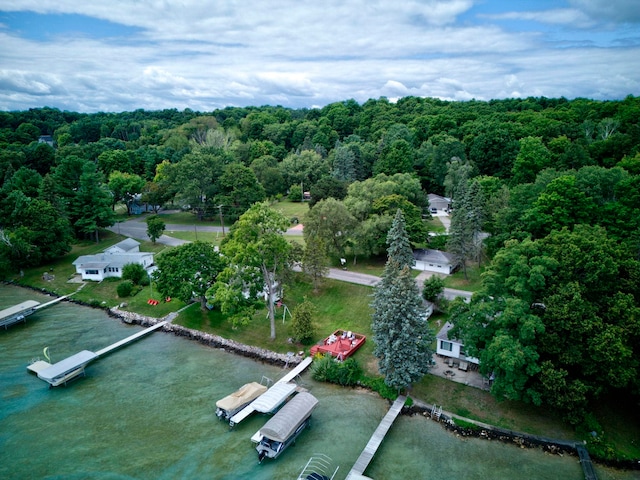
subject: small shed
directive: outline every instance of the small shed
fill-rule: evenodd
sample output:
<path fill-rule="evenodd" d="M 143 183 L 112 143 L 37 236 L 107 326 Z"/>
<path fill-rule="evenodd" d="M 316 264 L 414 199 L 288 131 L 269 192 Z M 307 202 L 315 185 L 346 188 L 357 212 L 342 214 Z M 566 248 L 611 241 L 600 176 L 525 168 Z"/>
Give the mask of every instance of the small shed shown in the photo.
<path fill-rule="evenodd" d="M 439 250 L 429 249 L 418 249 L 413 251 L 413 255 L 415 260 L 415 264 L 412 268 L 417 270 L 435 272 L 449 275 L 457 269 L 458 265 L 454 258 L 451 254 Z"/>

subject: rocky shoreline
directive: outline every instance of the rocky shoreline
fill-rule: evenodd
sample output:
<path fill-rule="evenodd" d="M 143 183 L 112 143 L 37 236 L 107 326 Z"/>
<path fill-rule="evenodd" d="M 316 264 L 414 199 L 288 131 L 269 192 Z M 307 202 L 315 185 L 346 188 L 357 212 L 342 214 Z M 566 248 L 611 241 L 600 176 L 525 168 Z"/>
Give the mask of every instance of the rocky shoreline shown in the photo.
<path fill-rule="evenodd" d="M 215 335 L 169 323 L 160 328 L 166 332 L 189 339 L 210 347 L 219 349 L 274 365 L 281 366 L 293 366 L 297 365 L 302 361 L 303 357 L 295 354 L 281 354 L 260 348 L 247 345 Z M 108 314 L 113 317 L 119 318 L 123 322 L 129 324 L 134 324 L 149 327 L 167 318 L 157 318 L 144 316 L 115 307 L 107 310 Z"/>
<path fill-rule="evenodd" d="M 488 425 L 483 424 L 477 428 L 469 428 L 456 425 L 453 418 L 449 415 L 442 413 L 437 420 L 445 428 L 453 432 L 460 437 L 474 437 L 489 441 L 493 440 L 515 444 L 523 448 L 541 448 L 549 454 L 578 456 L 574 442 L 568 442 L 515 432 Z M 273 365 L 286 367 L 298 365 L 303 359 L 301 355 L 294 354 L 281 354 L 260 348 L 247 345 L 215 335 L 173 324 L 168 322 L 161 330 L 202 344 L 207 346 L 247 357 L 259 361 Z M 110 317 L 119 319 L 123 323 L 132 324 L 148 327 L 165 320 L 172 320 L 173 313 L 164 318 L 151 317 L 124 310 L 117 307 L 109 308 L 76 300 L 68 297 L 65 301 L 83 306 L 104 310 Z M 600 464 L 619 469 L 628 470 L 640 470 L 640 461 L 632 460 L 610 460 L 594 457 L 593 460 Z M 419 415 L 431 419 L 434 406 L 419 403 L 408 407 L 403 407 L 402 415 Z M 4 281 L 5 284 L 27 288 L 54 297 L 60 296 L 46 290 Z"/>

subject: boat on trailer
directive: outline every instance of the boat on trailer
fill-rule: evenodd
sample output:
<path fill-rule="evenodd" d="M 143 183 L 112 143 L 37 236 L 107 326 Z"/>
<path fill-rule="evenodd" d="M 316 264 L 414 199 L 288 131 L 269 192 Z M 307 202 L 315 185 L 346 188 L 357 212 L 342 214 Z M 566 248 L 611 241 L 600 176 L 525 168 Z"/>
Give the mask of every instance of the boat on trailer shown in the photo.
<path fill-rule="evenodd" d="M 261 384 L 257 382 L 251 382 L 244 385 L 235 392 L 221 399 L 216 402 L 216 415 L 219 419 L 228 421 L 237 413 L 254 400 L 263 394 L 267 391 L 267 386 Z"/>
<path fill-rule="evenodd" d="M 266 458 L 274 459 L 281 455 L 287 447 L 293 443 L 300 434 L 310 423 L 310 418 L 313 411 L 318 404 L 318 400 L 311 394 L 307 392 L 301 392 L 295 396 L 273 417 L 259 430 L 260 439 L 256 449 L 258 453 L 258 460 L 260 464 Z"/>

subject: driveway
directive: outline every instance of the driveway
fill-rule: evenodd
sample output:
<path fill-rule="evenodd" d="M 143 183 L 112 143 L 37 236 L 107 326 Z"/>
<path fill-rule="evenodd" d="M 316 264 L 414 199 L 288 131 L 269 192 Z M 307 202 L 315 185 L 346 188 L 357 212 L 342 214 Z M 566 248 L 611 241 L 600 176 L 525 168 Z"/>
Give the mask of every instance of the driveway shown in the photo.
<path fill-rule="evenodd" d="M 146 241 L 151 241 L 146 232 L 147 226 L 143 218 L 135 217 L 124 222 L 120 222 L 109 228 L 110 231 L 139 240 Z M 333 279 L 368 286 L 374 286 L 381 280 L 377 276 L 366 274 L 335 268 L 331 268 L 327 277 Z M 222 232 L 222 227 L 214 226 L 181 225 L 175 224 L 167 224 L 165 230 L 169 234 L 173 231 L 218 232 Z M 459 297 L 463 297 L 467 303 L 472 296 L 472 292 L 460 290 L 445 288 L 443 294 L 449 300 Z M 169 246 L 178 246 L 190 242 L 163 234 L 156 242 Z M 430 272 L 421 272 L 415 279 L 421 291 L 425 279 L 432 275 Z M 302 225 L 298 225 L 289 229 L 286 233 L 288 235 L 302 235 Z"/>

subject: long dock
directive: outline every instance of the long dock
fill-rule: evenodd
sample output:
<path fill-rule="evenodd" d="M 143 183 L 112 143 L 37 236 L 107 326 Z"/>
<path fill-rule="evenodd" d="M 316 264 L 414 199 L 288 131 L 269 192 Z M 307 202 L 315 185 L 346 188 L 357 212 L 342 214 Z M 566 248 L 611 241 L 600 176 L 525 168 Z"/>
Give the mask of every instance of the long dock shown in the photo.
<path fill-rule="evenodd" d="M 578 454 L 581 466 L 582 466 L 585 477 L 585 480 L 597 480 L 597 476 L 589 455 L 587 449 L 581 444 L 576 444 L 575 446 Z"/>
<path fill-rule="evenodd" d="M 136 340 L 141 337 L 146 335 L 162 327 L 169 322 L 163 321 L 156 324 L 141 331 L 102 349 L 96 352 L 96 355 L 99 357 L 107 354 L 119 348 Z"/>
<path fill-rule="evenodd" d="M 346 480 L 360 480 L 369 479 L 369 477 L 363 476 L 364 472 L 371 461 L 387 433 L 400 412 L 406 400 L 406 396 L 399 396 L 393 404 L 377 428 L 346 478 Z"/>
<path fill-rule="evenodd" d="M 313 361 L 312 357 L 307 357 L 288 373 L 280 379 L 266 392 L 257 398 L 242 410 L 234 415 L 229 422 L 232 427 L 245 419 L 256 411 L 263 413 L 270 413 L 283 403 L 293 392 L 296 388 L 296 385 L 289 382 L 305 370 Z"/>
<path fill-rule="evenodd" d="M 85 374 L 85 369 L 86 365 L 95 360 L 156 330 L 168 323 L 166 320 L 158 323 L 139 332 L 102 349 L 95 353 L 87 350 L 82 351 L 53 364 L 40 360 L 33 363 L 27 367 L 29 371 L 36 373 L 38 377 L 48 383 L 50 388 L 64 384 L 77 377 Z"/>

